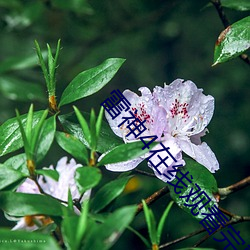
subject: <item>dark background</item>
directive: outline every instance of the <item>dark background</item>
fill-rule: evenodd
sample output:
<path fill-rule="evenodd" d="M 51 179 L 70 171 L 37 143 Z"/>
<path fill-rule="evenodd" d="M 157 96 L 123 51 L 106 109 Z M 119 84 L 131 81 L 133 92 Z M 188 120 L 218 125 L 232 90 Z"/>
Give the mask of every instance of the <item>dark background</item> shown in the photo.
<path fill-rule="evenodd" d="M 220 169 L 215 175 L 219 187 L 225 187 L 244 178 L 250 174 L 249 147 L 249 128 L 250 116 L 249 107 L 250 101 L 249 66 L 238 58 L 212 68 L 214 44 L 223 27 L 215 9 L 211 6 L 205 8 L 209 1 L 194 1 L 176 0 L 172 1 L 148 0 L 108 0 L 104 1 L 92 0 L 76 0 L 68 1 L 64 0 L 44 1 L 35 0 L 31 1 L 12 0 L 8 1 L 0 0 L 0 61 L 4 62 L 10 58 L 21 57 L 25 58 L 35 53 L 33 40 L 37 39 L 41 47 L 46 50 L 46 42 L 54 49 L 58 39 L 62 39 L 62 48 L 59 58 L 59 67 L 57 73 L 57 95 L 59 99 L 65 87 L 78 73 L 99 64 L 107 58 L 116 57 L 126 58 L 125 63 L 111 82 L 96 94 L 75 103 L 80 109 L 88 112 L 92 106 L 97 112 L 101 101 L 105 99 L 113 89 L 118 88 L 122 91 L 126 89 L 137 91 L 140 86 L 147 86 L 152 90 L 154 86 L 168 84 L 177 78 L 190 79 L 200 88 L 204 88 L 204 93 L 214 96 L 216 102 L 214 116 L 208 127 L 210 133 L 203 138 L 213 150 L 217 157 L 220 164 Z M 174 205 L 167 220 L 162 242 L 167 242 L 201 228 L 198 222 L 194 220 Z M 152 179 L 148 177 L 138 177 L 139 185 L 136 190 L 123 196 L 119 201 L 119 205 L 139 202 L 164 185 L 161 181 Z M 232 195 L 220 203 L 222 207 L 236 214 L 243 215 L 249 215 L 250 209 L 248 188 Z M 15 115 L 15 108 L 19 109 L 21 114 L 27 112 L 30 102 L 19 101 L 4 94 L 0 88 L 0 124 Z M 7 71 L 4 75 L 43 86 L 45 94 L 46 90 L 40 67 L 27 68 L 29 69 Z M 144 249 L 136 237 L 127 232 L 112 249 Z M 61 156 L 66 154 L 54 143 L 52 148 L 40 167 L 47 166 L 51 163 L 55 164 Z M 171 198 L 164 197 L 155 203 L 152 207 L 158 219 Z M 232 23 L 248 15 L 250 12 L 239 12 L 226 9 L 226 13 Z M 241 235 L 247 242 L 250 232 L 249 222 L 233 226 L 241 231 Z M 134 226 L 146 235 L 145 223 L 142 213 L 135 219 Z M 186 241 L 168 249 L 175 249 L 193 245 L 201 236 Z M 214 247 L 221 250 L 225 243 L 217 244 L 211 239 L 201 246 Z M 33 100 L 36 110 L 46 108 L 46 103 Z M 71 112 L 73 108 L 69 105 L 62 108 L 62 113 Z M 115 178 L 117 174 L 104 171 L 106 178 Z M 4 226 L 6 222 L 3 217 L 1 220 Z M 144 161 L 142 168 L 147 165 Z"/>

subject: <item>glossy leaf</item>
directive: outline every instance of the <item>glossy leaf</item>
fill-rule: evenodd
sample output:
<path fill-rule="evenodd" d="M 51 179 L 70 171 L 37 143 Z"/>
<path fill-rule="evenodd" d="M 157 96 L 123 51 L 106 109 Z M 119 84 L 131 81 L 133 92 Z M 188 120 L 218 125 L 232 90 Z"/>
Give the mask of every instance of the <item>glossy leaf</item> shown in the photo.
<path fill-rule="evenodd" d="M 26 165 L 26 156 L 23 152 L 23 154 L 16 155 L 12 157 L 11 157 L 4 162 L 4 165 L 9 167 L 9 168 L 17 170 L 27 176 L 29 175 L 29 172 Z"/>
<path fill-rule="evenodd" d="M 67 133 L 61 132 L 56 132 L 56 139 L 61 148 L 63 149 L 70 154 L 81 163 L 84 164 L 88 165 L 88 153 L 86 148 L 84 144 L 74 136 Z"/>
<path fill-rule="evenodd" d="M 26 101 L 24 102 L 31 101 L 41 101 L 41 102 L 46 100 L 43 88 L 38 84 L 28 82 L 12 77 L 1 76 L 3 77 L 0 77 L 0 93 L 7 98 L 11 100 L 20 101 Z"/>
<path fill-rule="evenodd" d="M 220 34 L 216 43 L 214 54 L 214 62 L 213 66 L 219 63 L 225 62 L 231 59 L 236 57 L 241 54 L 245 51 L 250 47 L 250 16 L 244 18 L 228 27 Z"/>
<path fill-rule="evenodd" d="M 123 177 L 110 182 L 105 185 L 99 190 L 98 191 L 94 197 L 91 204 L 91 207 L 94 212 L 98 212 L 104 208 L 108 205 L 116 198 L 122 193 L 128 181 L 132 176 L 127 176 L 129 177 Z"/>
<path fill-rule="evenodd" d="M 9 167 L 5 165 L 0 164 L 0 190 L 1 190 L 10 185 L 20 180 L 20 181 L 26 177 L 26 176 L 19 171 L 16 170 Z"/>
<path fill-rule="evenodd" d="M 100 169 L 93 167 L 81 167 L 76 170 L 75 178 L 78 189 L 81 194 L 82 194 L 89 189 L 95 187 L 100 181 L 102 177 L 102 175 Z"/>
<path fill-rule="evenodd" d="M 59 177 L 59 173 L 55 170 L 49 169 L 40 169 L 36 170 L 36 172 L 37 174 L 49 177 L 54 180 L 57 181 L 58 181 Z"/>
<path fill-rule="evenodd" d="M 248 0 L 236 0 L 238 1 L 232 0 L 221 0 L 221 3 L 223 7 L 225 7 L 233 9 L 240 11 L 246 11 L 250 10 L 250 1 Z"/>
<path fill-rule="evenodd" d="M 75 77 L 69 84 L 63 92 L 59 106 L 61 106 L 75 101 L 93 94 L 100 90 L 103 87 L 112 79 L 125 60 L 120 58 L 112 58 L 106 60 L 98 66 L 82 72 Z"/>
<path fill-rule="evenodd" d="M 23 143 L 21 135 L 19 128 L 19 125 L 16 117 L 8 120 L 0 126 L 0 156 L 2 156 L 6 154 L 14 151 L 22 147 Z M 37 124 L 42 115 L 44 111 L 37 111 L 39 112 L 34 112 L 33 121 L 33 127 Z M 27 114 L 20 116 L 23 125 L 26 123 Z"/>
<path fill-rule="evenodd" d="M 47 234 L 39 233 L 35 232 L 17 231 L 11 231 L 6 229 L 0 228 L 1 241 L 0 245 L 0 249 L 23 250 L 28 250 L 32 249 L 41 250 L 59 250 L 61 249 L 56 242 L 53 237 Z"/>
<path fill-rule="evenodd" d="M 86 243 L 83 248 L 84 250 L 95 249 L 100 249 L 105 250 L 110 248 L 115 243 L 126 228 L 131 222 L 134 218 L 137 207 L 135 206 L 128 206 L 118 209 L 108 216 L 104 223 L 95 227 L 91 227 L 93 228 L 90 232 L 86 240 Z"/>
<path fill-rule="evenodd" d="M 49 150 L 51 145 L 52 145 L 55 135 L 56 127 L 56 117 L 54 116 L 52 117 L 51 117 L 44 122 L 40 137 L 39 136 L 39 140 L 37 152 L 37 160 L 38 162 L 42 160 L 46 155 Z"/>
<path fill-rule="evenodd" d="M 148 149 L 142 150 L 142 147 L 145 145 L 140 141 L 136 142 L 134 142 L 120 145 L 116 147 L 109 152 L 102 158 L 98 164 L 98 166 L 114 163 L 121 162 L 134 159 L 146 154 L 148 152 L 158 143 L 151 143 L 152 147 Z"/>
<path fill-rule="evenodd" d="M 170 211 L 171 208 L 173 204 L 173 201 L 171 201 L 166 208 L 163 214 L 162 215 L 157 228 L 157 243 L 160 244 L 161 237 L 163 228 L 166 220 Z"/>
<path fill-rule="evenodd" d="M 67 208 L 66 207 L 56 200 L 48 196 L 47 196 L 36 194 L 17 193 L 13 192 L 1 192 L 0 195 L 0 208 L 7 213 L 12 216 L 16 216 L 35 215 L 41 214 L 55 216 L 62 216 L 63 214 L 63 210 Z"/>
<path fill-rule="evenodd" d="M 97 145 L 97 152 L 103 153 L 108 151 L 115 147 L 124 143 L 121 138 L 120 138 L 114 134 L 107 122 L 103 121 L 102 120 L 102 125 L 100 131 L 99 139 Z M 60 121 L 68 132 L 73 135 L 81 141 L 86 147 L 90 148 L 90 147 L 83 133 L 81 128 L 78 123 L 77 119 L 72 114 L 68 114 L 68 115 L 59 116 Z M 85 113 L 83 113 L 86 118 L 89 119 L 89 114 Z"/>
<path fill-rule="evenodd" d="M 177 204 L 178 206 L 188 213 L 193 217 L 200 221 L 202 219 L 206 216 L 201 213 L 209 213 L 208 207 L 210 207 L 217 203 L 215 198 L 218 192 L 217 182 L 214 177 L 206 168 L 195 161 L 187 158 L 185 158 L 186 166 L 179 168 L 183 174 L 189 171 L 188 177 L 192 182 L 190 183 L 186 180 L 183 181 L 187 184 L 187 187 L 179 183 L 179 186 L 183 186 L 182 190 L 181 188 L 176 188 L 176 192 L 182 191 L 180 194 L 176 194 L 173 185 L 167 184 L 170 190 L 170 194 L 173 199 Z M 192 196 L 186 204 L 192 205 L 199 201 L 200 199 L 205 198 L 202 203 L 203 204 L 198 204 L 199 208 L 207 202 L 207 197 L 203 194 L 194 201 L 196 202 L 192 202 L 192 198 L 193 199 L 197 196 L 203 191 L 208 195 L 211 200 L 205 207 L 200 210 L 197 207 L 194 211 L 195 215 L 198 212 L 197 216 L 192 215 L 191 210 L 194 208 L 191 206 L 185 206 L 186 198 L 179 198 L 179 196 L 184 196 L 189 194 L 193 187 L 193 192 L 198 190 L 198 187 L 194 184 L 198 184 L 201 190 Z M 176 184 L 177 178 L 170 183 Z M 181 173 L 177 173 L 177 176 L 182 177 Z M 191 176 L 194 178 L 191 180 Z"/>

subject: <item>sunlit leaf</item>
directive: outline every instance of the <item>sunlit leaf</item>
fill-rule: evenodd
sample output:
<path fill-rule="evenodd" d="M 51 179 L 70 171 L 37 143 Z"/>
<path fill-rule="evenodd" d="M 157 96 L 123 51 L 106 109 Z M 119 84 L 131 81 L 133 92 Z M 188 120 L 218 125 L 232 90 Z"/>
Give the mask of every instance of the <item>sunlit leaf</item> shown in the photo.
<path fill-rule="evenodd" d="M 240 55 L 250 47 L 250 16 L 246 17 L 228 27 L 220 34 L 216 43 L 214 54 L 214 62 L 213 66 L 219 63 L 225 62 Z"/>
<path fill-rule="evenodd" d="M 61 106 L 75 101 L 93 94 L 100 90 L 103 87 L 112 79 L 125 60 L 120 58 L 112 58 L 108 59 L 98 66 L 82 72 L 75 77 L 69 84 L 63 92 L 59 106 Z"/>

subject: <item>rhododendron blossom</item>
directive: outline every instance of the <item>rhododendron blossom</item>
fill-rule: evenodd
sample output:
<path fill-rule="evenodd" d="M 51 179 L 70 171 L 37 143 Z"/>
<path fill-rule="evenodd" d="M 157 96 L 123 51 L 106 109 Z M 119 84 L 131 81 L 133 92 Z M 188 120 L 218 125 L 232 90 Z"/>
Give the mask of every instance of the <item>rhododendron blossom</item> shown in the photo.
<path fill-rule="evenodd" d="M 57 181 L 49 177 L 45 176 L 40 176 L 38 179 L 38 183 L 45 193 L 63 201 L 67 202 L 68 198 L 68 190 L 70 190 L 73 199 L 79 199 L 80 195 L 79 191 L 78 191 L 74 177 L 76 169 L 82 165 L 76 163 L 74 159 L 72 159 L 67 163 L 67 157 L 64 157 L 59 160 L 55 169 L 52 165 L 48 168 L 43 168 L 46 169 L 55 170 L 59 173 L 59 177 Z M 52 222 L 48 217 L 40 216 L 25 216 L 19 220 L 16 226 L 11 230 L 21 230 L 19 229 L 30 231 L 38 230 L 38 226 L 32 222 L 34 221 L 42 226 Z M 28 178 L 15 190 L 22 193 L 41 194 L 35 182 Z M 90 196 L 90 190 L 85 192 L 80 202 L 82 202 Z"/>
<path fill-rule="evenodd" d="M 147 121 L 143 123 L 147 129 L 141 136 L 157 135 L 157 141 L 163 142 L 165 146 L 169 147 L 172 155 L 176 157 L 177 163 L 185 164 L 182 158 L 182 151 L 204 166 L 212 173 L 219 169 L 219 164 L 214 154 L 210 148 L 205 142 L 201 142 L 201 137 L 205 135 L 209 123 L 212 117 L 214 110 L 214 97 L 202 94 L 203 89 L 198 89 L 192 81 L 185 81 L 181 79 L 177 79 L 170 84 L 163 87 L 156 86 L 152 92 L 146 87 L 138 88 L 142 95 L 140 96 L 129 90 L 126 90 L 122 93 L 131 104 L 130 109 L 140 121 Z M 106 111 L 105 115 L 112 129 L 116 135 L 123 138 L 125 143 L 137 141 L 133 134 L 126 137 L 129 131 L 125 124 L 119 127 L 117 126 L 123 121 L 123 117 L 128 116 L 127 112 L 123 111 L 116 119 L 112 119 Z M 128 161 L 115 164 L 107 164 L 106 168 L 112 171 L 127 171 L 133 169 L 146 158 L 150 156 L 150 152 L 138 158 Z M 148 163 L 149 167 L 153 169 L 157 177 L 165 181 L 172 181 L 174 177 L 169 180 L 163 176 L 165 171 L 171 169 L 176 162 L 169 160 L 168 168 L 162 169 L 158 172 Z M 166 157 L 168 153 L 161 152 L 161 159 Z M 152 149 L 155 150 L 157 146 Z"/>

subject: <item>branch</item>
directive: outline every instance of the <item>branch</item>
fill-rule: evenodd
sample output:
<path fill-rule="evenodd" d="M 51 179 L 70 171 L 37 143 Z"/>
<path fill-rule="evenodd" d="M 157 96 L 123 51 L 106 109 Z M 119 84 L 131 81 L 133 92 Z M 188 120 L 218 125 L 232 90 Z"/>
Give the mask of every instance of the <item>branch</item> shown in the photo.
<path fill-rule="evenodd" d="M 147 198 L 145 200 L 146 204 L 149 205 L 153 203 L 158 199 L 165 195 L 165 194 L 169 193 L 169 190 L 167 186 L 165 187 L 164 187 L 157 191 Z M 136 214 L 140 213 L 143 209 L 143 205 L 141 202 L 139 205 L 138 203 L 137 210 Z"/>
<path fill-rule="evenodd" d="M 156 177 L 155 174 L 149 173 L 141 170 L 135 169 L 134 168 L 134 172 L 139 173 L 139 174 L 151 177 Z"/>
<path fill-rule="evenodd" d="M 159 248 L 164 248 L 175 244 L 180 242 L 184 240 L 192 237 L 206 231 L 206 230 L 207 229 L 203 228 L 199 230 L 191 233 L 187 235 L 181 237 L 170 242 L 160 245 Z"/>
<path fill-rule="evenodd" d="M 226 28 L 231 25 L 230 24 L 230 23 L 226 15 L 225 14 L 225 13 L 221 4 L 221 1 L 219 0 L 211 0 L 211 2 L 215 7 L 221 20 L 225 29 Z M 249 65 L 250 65 L 250 60 L 247 54 L 241 54 L 239 57 L 245 62 Z"/>
<path fill-rule="evenodd" d="M 230 220 L 231 221 L 229 221 L 224 225 L 226 226 L 220 226 L 220 228 L 218 228 L 215 232 L 210 235 L 207 235 L 205 236 L 196 243 L 193 247 L 196 247 L 200 245 L 204 242 L 211 236 L 223 229 L 225 227 L 232 224 L 238 224 L 238 223 L 250 221 L 250 216 L 241 216 L 232 214 L 229 212 L 227 212 L 227 214 L 231 214 L 232 216 Z M 221 208 L 219 209 L 223 211 L 227 211 Z"/>
<path fill-rule="evenodd" d="M 247 177 L 236 183 L 224 188 L 219 188 L 219 195 L 220 195 L 222 199 L 229 195 L 230 194 L 234 192 L 236 192 L 250 185 L 250 176 Z"/>

